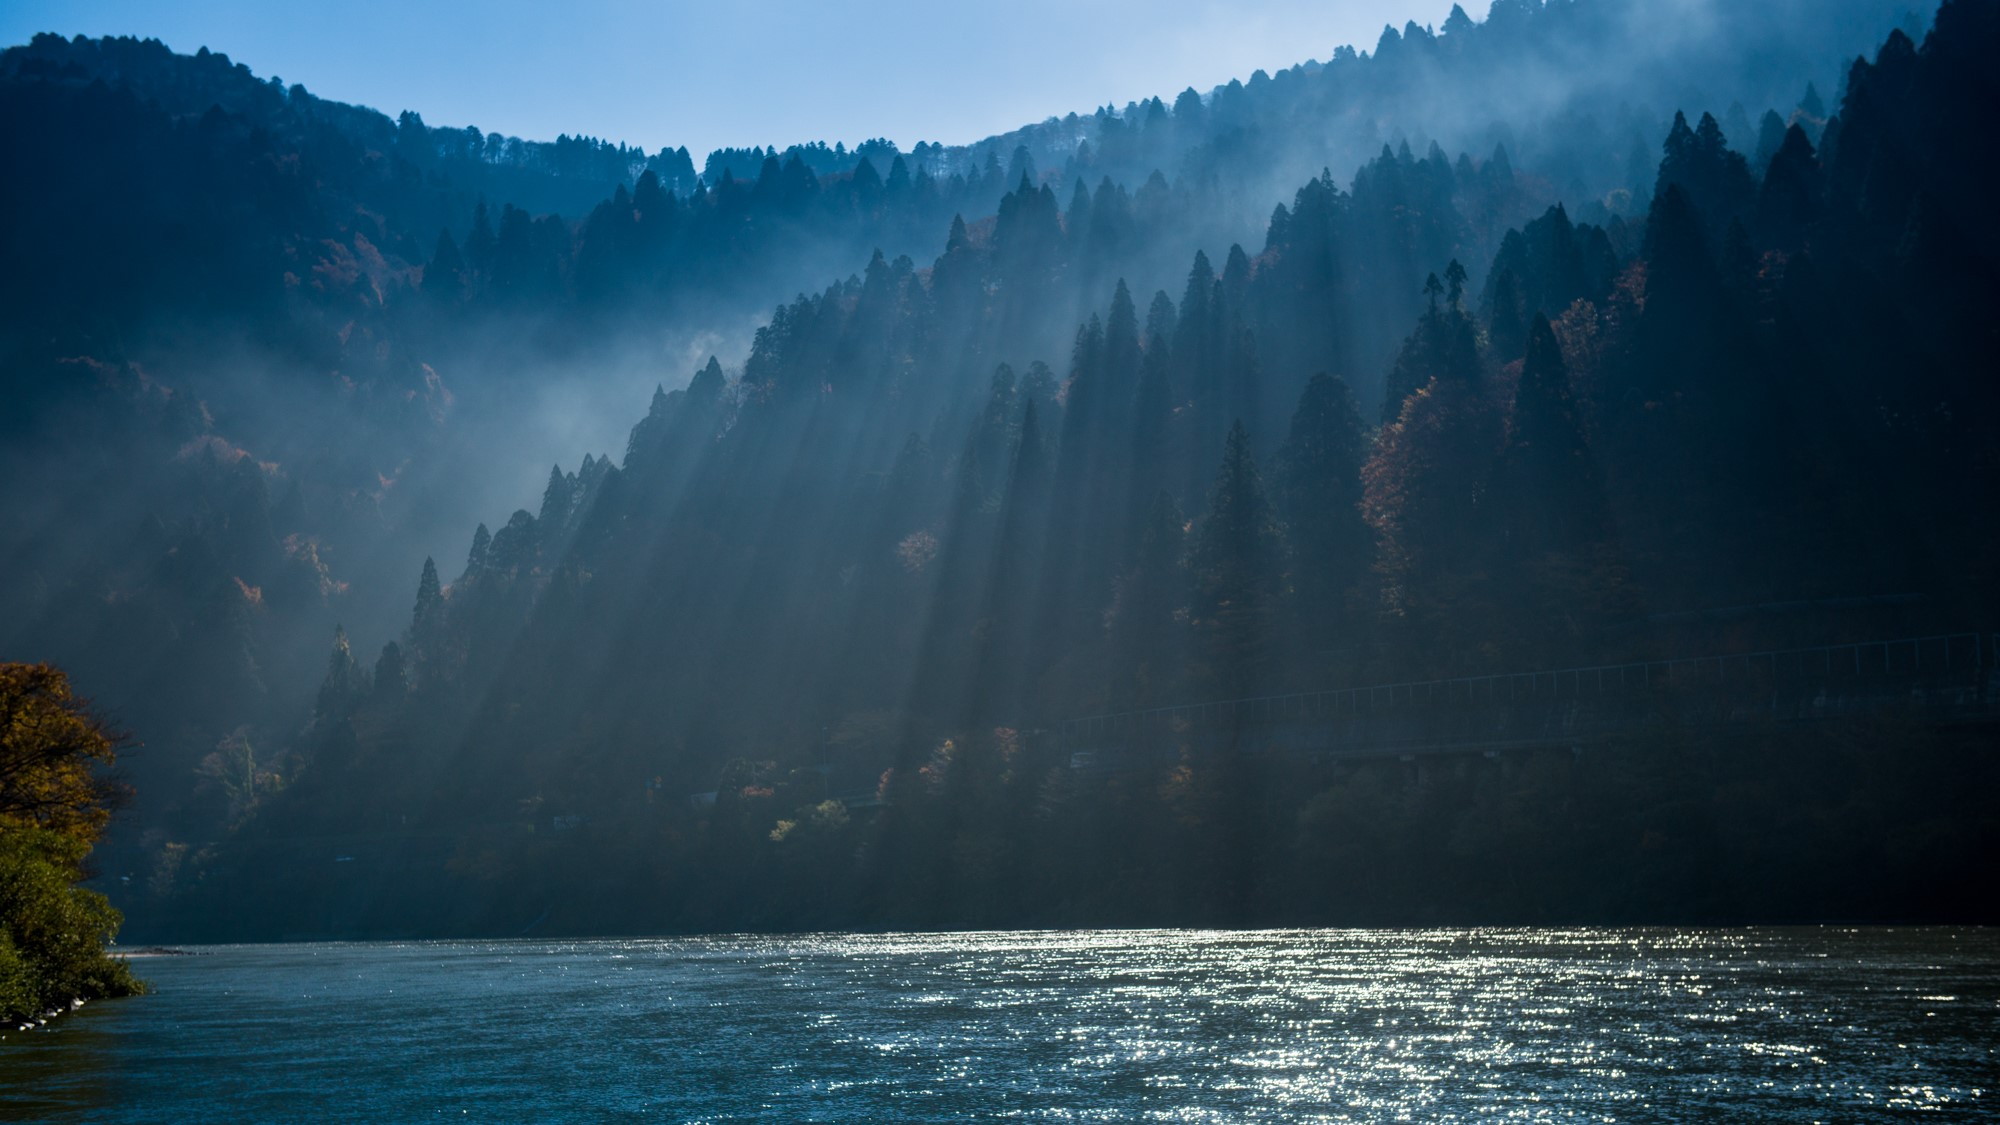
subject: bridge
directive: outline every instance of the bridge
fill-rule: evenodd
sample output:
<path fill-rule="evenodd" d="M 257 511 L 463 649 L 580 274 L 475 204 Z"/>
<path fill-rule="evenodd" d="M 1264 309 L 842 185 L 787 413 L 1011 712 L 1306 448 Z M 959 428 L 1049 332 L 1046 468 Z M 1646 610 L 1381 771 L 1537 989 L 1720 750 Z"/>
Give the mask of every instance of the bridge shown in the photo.
<path fill-rule="evenodd" d="M 1682 729 L 1898 715 L 1929 723 L 2000 721 L 2000 634 L 1965 632 L 1859 643 L 1387 684 L 1170 706 L 1076 718 L 1058 729 L 1072 769 L 1083 771 L 1135 770 L 1176 760 L 1182 746 L 1335 760 L 1573 748 L 1671 726 Z"/>

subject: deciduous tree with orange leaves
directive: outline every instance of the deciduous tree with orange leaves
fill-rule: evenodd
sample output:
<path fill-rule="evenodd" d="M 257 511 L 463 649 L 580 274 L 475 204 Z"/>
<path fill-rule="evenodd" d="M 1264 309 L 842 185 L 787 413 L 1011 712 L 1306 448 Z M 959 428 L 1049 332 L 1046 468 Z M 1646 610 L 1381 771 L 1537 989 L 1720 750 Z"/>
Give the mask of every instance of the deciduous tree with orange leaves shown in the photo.
<path fill-rule="evenodd" d="M 141 989 L 125 964 L 104 951 L 123 919 L 103 896 L 77 887 L 85 856 L 104 828 L 122 790 L 108 774 L 122 740 L 76 696 L 64 672 L 47 664 L 0 663 L 0 1026 L 13 1025 L 58 1011 L 76 1001 L 131 994 Z"/>

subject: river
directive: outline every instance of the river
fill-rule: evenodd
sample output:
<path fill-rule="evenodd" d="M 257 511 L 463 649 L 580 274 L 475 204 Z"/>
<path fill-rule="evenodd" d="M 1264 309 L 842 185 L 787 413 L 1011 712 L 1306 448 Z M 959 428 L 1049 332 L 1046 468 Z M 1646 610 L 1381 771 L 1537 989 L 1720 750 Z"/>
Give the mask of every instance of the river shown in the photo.
<path fill-rule="evenodd" d="M 90 1005 L 45 1029 L 0 1040 L 0 1116 L 51 1122 L 375 1122 L 420 1121 L 932 1122 L 965 1120 L 1226 1122 L 1553 1121 L 1827 1121 L 1988 1119 L 1995 1114 L 2000 1062 L 2000 934 L 1989 930 L 1808 928 L 1727 930 L 1125 931 L 193 946 L 191 955 L 135 958 L 152 995 Z"/>

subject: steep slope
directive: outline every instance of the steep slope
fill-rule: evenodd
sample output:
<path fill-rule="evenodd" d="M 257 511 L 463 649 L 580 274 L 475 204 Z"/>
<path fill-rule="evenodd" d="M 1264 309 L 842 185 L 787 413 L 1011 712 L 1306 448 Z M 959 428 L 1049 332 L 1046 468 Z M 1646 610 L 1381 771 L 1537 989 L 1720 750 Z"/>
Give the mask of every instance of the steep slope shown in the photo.
<path fill-rule="evenodd" d="M 0 387 L 10 395 L 0 466 L 14 486 L 0 518 L 0 649 L 63 662 L 150 745 L 134 762 L 142 803 L 106 857 L 136 877 L 227 835 L 314 755 L 300 738 L 334 626 L 346 625 L 367 666 L 389 636 L 403 642 L 382 679 L 425 681 L 422 641 L 403 635 L 409 574 L 462 541 L 470 512 L 498 517 L 539 486 L 549 461 L 592 450 L 587 466 L 550 484 L 543 510 L 492 537 L 512 579 L 454 583 L 454 614 L 473 614 L 475 588 L 505 586 L 450 645 L 480 655 L 425 737 L 456 747 L 487 690 L 537 698 L 514 652 L 528 628 L 557 629 L 575 647 L 643 621 L 700 646 L 635 640 L 632 659 L 690 665 L 683 703 L 710 693 L 760 720 L 691 727 L 687 715 L 598 700 L 625 724 L 703 746 L 676 766 L 699 789 L 720 758 L 767 734 L 788 746 L 858 707 L 938 710 L 912 731 L 1193 690 L 1171 637 L 1190 620 L 1174 511 L 1197 516 L 1238 417 L 1248 455 L 1295 494 L 1273 507 L 1333 572 L 1293 650 L 1375 651 L 1347 634 L 1377 563 L 1420 569 L 1420 548 L 1363 557 L 1353 545 L 1407 523 L 1389 511 L 1312 522 L 1297 495 L 1351 496 L 1360 484 L 1289 454 L 1293 411 L 1320 371 L 1345 379 L 1360 418 L 1396 420 L 1410 391 L 1476 368 L 1496 405 L 1539 311 L 1559 318 L 1577 297 L 1620 312 L 1675 106 L 1713 109 L 1725 125 L 1674 142 L 1700 160 L 1723 142 L 1771 168 L 1790 119 L 1803 130 L 1776 191 L 1744 204 L 1752 170 L 1690 181 L 1711 250 L 1729 249 L 1729 218 L 1755 219 L 1755 249 L 1795 250 L 1813 224 L 1823 115 L 1806 80 L 1834 90 L 1837 58 L 1878 35 L 1897 5 L 1684 6 L 1658 24 L 1644 5 L 1499 3 L 1487 22 L 1412 29 L 1263 80 L 1046 123 L 976 144 L 722 150 L 703 161 L 567 137 L 547 145 L 430 126 L 281 87 L 216 54 L 176 57 L 154 42 L 44 38 L 0 55 L 0 142 L 25 172 L 0 182 L 9 300 L 0 305 Z M 643 619 L 625 587 L 584 618 L 542 607 L 574 540 L 636 578 L 656 566 L 667 609 Z M 662 428 L 679 434 L 639 507 L 600 527 L 596 498 L 622 490 Z M 667 395 L 616 467 L 602 455 L 651 386 L 704 376 Z M 730 693 L 781 668 L 813 701 L 771 709 Z M 713 452 L 686 449 L 690 395 L 714 415 Z M 1319 385 L 1321 427 L 1345 430 L 1342 396 Z M 582 721 L 562 703 L 538 721 L 569 739 Z M 1016 453 L 1030 401 L 1043 458 Z M 706 576 L 725 592 L 679 618 Z M 664 543 L 656 560 L 618 530 Z M 1476 659 L 1462 636 L 1439 659 Z"/>
<path fill-rule="evenodd" d="M 1385 154 L 1344 189 L 1315 178 L 1272 223 L 1260 255 L 1196 256 L 1178 300 L 1116 283 L 1102 311 L 1055 339 L 1077 283 L 1121 264 L 1029 183 L 1007 196 L 989 233 L 955 227 L 930 270 L 877 258 L 862 276 L 779 309 L 734 380 L 713 362 L 636 426 L 621 465 L 591 457 L 493 535 L 481 526 L 456 582 L 426 567 L 409 631 L 366 672 L 341 642 L 299 754 L 298 785 L 253 818 L 181 903 L 183 927 L 230 903 L 224 923 L 262 933 L 509 928 L 554 912 L 563 928 L 1439 920 L 1480 905 L 1511 917 L 1739 917 L 1750 902 L 1782 902 L 1784 917 L 1925 914 L 1932 872 L 1976 870 L 2000 841 L 1976 804 L 1991 767 L 1965 765 L 1977 734 L 1851 730 L 1813 794 L 1789 786 L 1818 739 L 1758 730 L 1748 760 L 1698 730 L 1667 726 L 1655 753 L 1579 767 L 1565 750 L 1498 779 L 1390 796 L 1382 779 L 1166 733 L 1166 761 L 1110 776 L 1078 768 L 1046 733 L 1066 716 L 1363 683 L 1606 663 L 1700 643 L 1772 648 L 1991 618 L 1997 403 L 1990 382 L 1965 379 L 1992 345 L 1990 159 L 1961 140 L 1991 102 L 2000 5 L 1951 0 L 1921 49 L 1899 31 L 1854 68 L 1820 147 L 1795 123 L 1757 176 L 1711 116 L 1666 131 L 1642 229 L 1604 230 L 1553 207 L 1499 242 L 1483 298 L 1452 260 L 1418 283 L 1409 255 L 1446 250 L 1494 182 L 1479 166 Z M 1387 374 L 1394 404 L 1372 439 L 1347 388 L 1379 291 L 1402 278 L 1413 304 Z M 1861 848 L 1854 884 L 1824 884 L 1825 800 L 1857 802 L 1907 832 Z M 1697 866 L 1726 841 L 1755 855 L 1721 899 L 1692 897 Z M 1709 619 L 1700 610 L 1801 599 L 1887 611 Z M 1536 800 L 1575 801 L 1598 811 L 1560 847 L 1524 808 Z M 304 866 L 325 839 L 371 849 L 367 874 Z M 1618 865 L 1650 873 L 1637 899 L 1605 899 Z M 1969 769 L 1974 780 L 1934 803 L 1925 777 Z M 1063 374 L 1035 360 L 1068 343 Z"/>

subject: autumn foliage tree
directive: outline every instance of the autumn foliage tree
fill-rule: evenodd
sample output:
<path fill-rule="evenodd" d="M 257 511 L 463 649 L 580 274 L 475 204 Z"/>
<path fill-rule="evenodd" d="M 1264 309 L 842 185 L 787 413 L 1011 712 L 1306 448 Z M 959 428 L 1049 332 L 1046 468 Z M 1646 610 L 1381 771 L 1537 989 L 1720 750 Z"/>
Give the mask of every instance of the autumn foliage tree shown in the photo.
<path fill-rule="evenodd" d="M 44 664 L 0 664 L 0 825 L 53 831 L 88 844 L 95 842 L 108 820 L 119 791 L 100 771 L 114 762 L 118 739 L 76 698 L 64 672 Z"/>
<path fill-rule="evenodd" d="M 75 695 L 63 671 L 44 664 L 0 664 L 0 1023 L 12 1024 L 57 1010 L 73 1001 L 130 994 L 140 988 L 124 964 L 104 952 L 122 919 L 103 896 L 72 885 L 83 876 L 83 860 L 107 823 L 120 790 L 105 775 L 120 741 Z"/>

